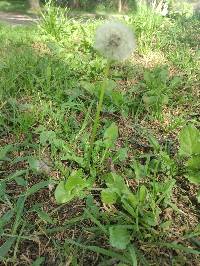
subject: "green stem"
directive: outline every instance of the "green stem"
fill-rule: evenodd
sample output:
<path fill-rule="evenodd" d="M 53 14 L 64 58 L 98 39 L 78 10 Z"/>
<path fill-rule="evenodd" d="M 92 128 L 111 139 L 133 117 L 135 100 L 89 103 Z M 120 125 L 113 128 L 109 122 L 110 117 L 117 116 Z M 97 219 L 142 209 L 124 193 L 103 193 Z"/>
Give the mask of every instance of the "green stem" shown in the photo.
<path fill-rule="evenodd" d="M 100 114 L 102 110 L 102 106 L 105 92 L 107 81 L 107 80 L 109 73 L 110 66 L 110 62 L 108 62 L 105 69 L 105 73 L 104 80 L 101 90 L 99 98 L 99 102 L 97 108 L 96 114 L 93 127 L 92 129 L 92 133 L 90 141 L 90 145 L 88 155 L 88 165 L 90 165 L 91 157 L 93 149 L 96 136 L 97 131 L 99 126 Z"/>

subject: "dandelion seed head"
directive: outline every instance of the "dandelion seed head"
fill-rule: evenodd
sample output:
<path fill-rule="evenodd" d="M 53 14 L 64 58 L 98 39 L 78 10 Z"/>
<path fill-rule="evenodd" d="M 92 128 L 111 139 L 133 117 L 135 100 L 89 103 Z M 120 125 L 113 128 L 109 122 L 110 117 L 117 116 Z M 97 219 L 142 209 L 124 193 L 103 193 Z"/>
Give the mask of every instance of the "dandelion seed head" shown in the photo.
<path fill-rule="evenodd" d="M 40 160 L 36 160 L 35 163 L 35 168 L 36 172 L 40 172 L 42 173 L 49 174 L 51 170 L 51 169 L 44 161 Z"/>
<path fill-rule="evenodd" d="M 128 27 L 123 24 L 119 22 L 107 22 L 97 28 L 94 47 L 97 50 L 103 55 L 109 59 L 114 60 L 120 61 L 125 59 L 129 57 L 133 51 L 136 46 L 133 32 Z"/>

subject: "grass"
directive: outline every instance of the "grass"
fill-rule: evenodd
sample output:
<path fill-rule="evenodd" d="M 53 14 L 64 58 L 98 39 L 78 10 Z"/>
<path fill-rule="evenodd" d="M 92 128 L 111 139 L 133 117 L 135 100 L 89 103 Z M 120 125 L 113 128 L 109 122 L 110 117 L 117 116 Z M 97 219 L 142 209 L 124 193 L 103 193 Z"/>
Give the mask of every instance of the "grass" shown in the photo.
<path fill-rule="evenodd" d="M 144 10 L 140 10 L 134 15 L 126 17 L 126 21 L 135 31 L 138 47 L 134 55 L 127 62 L 114 64 L 111 69 L 111 75 L 103 106 L 101 125 L 92 155 L 92 166 L 89 172 L 86 165 L 89 142 L 98 96 L 103 78 L 103 72 L 106 62 L 93 48 L 93 37 L 97 26 L 103 22 L 99 20 L 77 21 L 65 19 L 60 24 L 51 8 L 51 17 L 48 12 L 40 28 L 0 26 L 0 54 L 1 58 L 0 71 L 0 136 L 0 164 L 1 168 L 0 199 L 1 205 L 0 232 L 1 236 L 0 257 L 2 265 L 51 265 L 138 265 L 195 265 L 199 265 L 199 238 L 200 234 L 199 219 L 199 203 L 197 199 L 198 185 L 189 182 L 185 175 L 185 159 L 179 155 L 179 133 L 186 124 L 192 124 L 199 128 L 199 52 L 200 22 L 197 17 L 180 16 L 164 18 Z M 57 204 L 57 198 L 62 200 L 64 204 Z"/>

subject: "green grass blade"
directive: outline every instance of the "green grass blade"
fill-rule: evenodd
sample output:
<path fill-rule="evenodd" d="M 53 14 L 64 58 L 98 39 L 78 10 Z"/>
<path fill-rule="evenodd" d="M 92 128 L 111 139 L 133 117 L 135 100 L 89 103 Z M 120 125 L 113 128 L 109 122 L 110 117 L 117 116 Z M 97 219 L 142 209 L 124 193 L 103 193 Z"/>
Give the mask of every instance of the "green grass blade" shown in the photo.
<path fill-rule="evenodd" d="M 190 248 L 184 246 L 180 244 L 172 243 L 159 243 L 159 245 L 165 247 L 170 248 L 176 250 L 180 250 L 186 253 L 198 255 L 200 254 L 200 251 Z"/>
<path fill-rule="evenodd" d="M 50 182 L 51 181 L 42 181 L 34 185 L 26 191 L 26 196 L 29 196 L 48 186 Z"/>
<path fill-rule="evenodd" d="M 132 263 L 132 266 L 137 266 L 138 265 L 137 262 L 137 258 L 134 246 L 130 245 L 128 248 L 128 249 Z"/>
<path fill-rule="evenodd" d="M 16 217 L 14 225 L 13 224 L 12 234 L 16 234 L 17 229 L 21 221 L 22 217 L 22 215 L 23 211 L 26 198 L 24 196 L 20 196 L 17 201 L 15 208 L 16 212 Z"/>
<path fill-rule="evenodd" d="M 109 235 L 107 230 L 106 229 L 93 215 L 86 209 L 85 208 L 86 216 L 87 214 L 88 218 L 92 219 L 90 220 L 97 225 L 101 231 L 107 235 Z"/>
<path fill-rule="evenodd" d="M 14 210 L 10 210 L 6 212 L 0 219 L 0 228 L 3 228 L 4 226 L 5 225 L 10 221 L 14 214 L 15 213 Z"/>
<path fill-rule="evenodd" d="M 72 240 L 68 239 L 65 240 L 66 243 L 74 245 L 81 248 L 82 249 L 93 251 L 93 252 L 101 254 L 106 256 L 111 257 L 122 262 L 127 263 L 131 263 L 131 260 L 125 256 L 119 254 L 110 250 L 102 248 L 95 246 L 90 246 L 84 245 Z"/>
<path fill-rule="evenodd" d="M 10 237 L 0 248 L 0 261 L 7 255 L 10 250 L 16 239 L 15 237 Z"/>

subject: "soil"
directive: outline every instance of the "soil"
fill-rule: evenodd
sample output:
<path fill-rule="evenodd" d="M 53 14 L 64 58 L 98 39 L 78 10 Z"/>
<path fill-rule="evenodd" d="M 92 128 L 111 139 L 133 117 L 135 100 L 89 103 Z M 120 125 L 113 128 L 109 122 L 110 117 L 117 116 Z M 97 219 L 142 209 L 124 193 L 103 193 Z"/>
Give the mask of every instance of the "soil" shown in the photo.
<path fill-rule="evenodd" d="M 6 12 L 1 12 L 0 10 L 0 22 L 4 22 L 13 25 L 30 25 L 37 22 L 38 20 L 37 16 L 32 15 L 28 15 L 15 12 L 16 13 Z"/>

